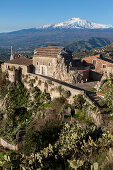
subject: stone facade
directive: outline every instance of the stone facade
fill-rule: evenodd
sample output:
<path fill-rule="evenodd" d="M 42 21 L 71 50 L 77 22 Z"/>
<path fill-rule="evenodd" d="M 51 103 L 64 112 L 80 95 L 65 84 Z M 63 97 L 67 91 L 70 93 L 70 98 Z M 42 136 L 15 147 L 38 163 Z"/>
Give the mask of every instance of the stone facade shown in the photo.
<path fill-rule="evenodd" d="M 35 74 L 38 74 L 54 78 L 58 80 L 59 80 L 70 83 L 74 84 L 76 83 L 87 82 L 85 81 L 89 79 L 89 68 L 87 68 L 87 70 L 84 68 L 81 69 L 83 70 L 78 70 L 78 68 L 76 68 L 72 69 L 73 64 L 72 55 L 70 52 L 66 51 L 64 47 L 52 47 L 48 46 L 50 47 L 43 47 L 36 49 L 35 49 L 33 57 L 33 63 L 35 70 Z"/>
<path fill-rule="evenodd" d="M 51 58 L 43 57 L 43 59 L 42 61 L 42 57 L 38 57 L 37 59 L 37 57 L 33 57 L 33 63 L 35 70 L 35 74 L 39 74 L 47 76 L 53 77 L 56 70 L 55 71 L 56 59 L 55 58 Z"/>
<path fill-rule="evenodd" d="M 69 64 L 71 63 L 72 57 L 71 53 L 68 52 L 64 49 L 66 48 L 60 47 L 52 47 L 48 46 L 50 47 L 42 47 L 34 50 L 33 60 L 33 64 L 35 67 L 35 73 L 38 74 L 45 75 L 51 77 L 56 77 L 56 75 L 58 71 L 62 71 L 62 73 L 66 71 L 67 73 L 69 69 Z"/>
<path fill-rule="evenodd" d="M 32 61 L 31 59 L 21 58 L 17 58 L 9 61 L 6 61 L 6 62 L 2 64 L 1 68 L 3 72 L 7 72 L 8 73 L 8 77 L 9 81 L 13 82 L 21 80 L 21 75 L 24 74 L 24 75 L 28 73 L 33 72 L 33 68 Z"/>

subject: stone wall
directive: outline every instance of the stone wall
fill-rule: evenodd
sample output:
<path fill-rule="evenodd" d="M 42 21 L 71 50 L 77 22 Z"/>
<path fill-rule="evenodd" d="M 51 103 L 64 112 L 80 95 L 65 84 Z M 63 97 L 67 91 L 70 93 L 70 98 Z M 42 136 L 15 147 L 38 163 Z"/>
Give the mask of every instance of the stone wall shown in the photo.
<path fill-rule="evenodd" d="M 113 76 L 113 65 L 112 67 L 108 67 L 106 73 L 107 71 L 108 77 L 111 73 Z"/>
<path fill-rule="evenodd" d="M 102 123 L 102 119 L 101 112 L 99 108 L 94 101 L 93 101 L 85 94 L 84 90 L 81 89 L 72 85 L 59 81 L 54 79 L 39 75 L 32 74 L 28 74 L 26 75 L 27 77 L 27 81 L 25 81 L 25 77 L 23 78 L 23 82 L 25 86 L 25 87 L 29 89 L 31 87 L 30 83 L 31 81 L 33 82 L 32 85 L 33 86 L 35 87 L 36 86 L 43 92 L 45 91 L 49 93 L 50 93 L 51 98 L 53 99 L 59 97 L 61 97 L 63 95 L 62 92 L 61 92 L 63 90 L 64 92 L 68 92 L 71 94 L 65 99 L 67 99 L 69 104 L 72 104 L 74 100 L 73 96 L 80 94 L 84 96 L 86 100 L 89 104 L 89 110 L 87 110 L 88 115 L 92 118 L 96 125 L 98 126 Z M 90 105 L 96 108 L 98 113 L 96 113 L 92 110 L 90 110 Z M 60 89 L 61 91 L 60 91 L 57 89 Z"/>
<path fill-rule="evenodd" d="M 25 75 L 29 72 L 30 72 L 31 69 L 30 66 L 21 65 L 21 66 L 17 64 L 4 63 L 3 65 L 2 63 L 2 72 L 7 72 L 8 74 L 8 78 L 10 82 L 22 81 L 21 80 L 21 75 L 24 74 Z"/>
<path fill-rule="evenodd" d="M 88 81 L 89 79 L 89 69 L 85 70 L 70 70 L 68 74 L 67 73 L 68 79 L 69 84 L 71 82 L 76 85 L 76 83 L 84 83 Z"/>
<path fill-rule="evenodd" d="M 2 72 L 9 71 L 7 70 L 13 71 L 15 69 L 16 70 L 17 68 L 17 70 L 21 69 L 23 74 L 27 74 L 27 66 L 23 65 L 13 64 L 7 63 L 3 63 L 2 66 Z"/>
<path fill-rule="evenodd" d="M 76 95 L 80 94 L 84 94 L 84 90 L 80 89 L 76 87 L 60 81 L 59 80 L 55 80 L 55 79 L 39 75 L 29 73 L 29 74 L 23 76 L 22 80 L 24 85 L 25 85 L 25 87 L 29 89 L 31 87 L 29 86 L 34 86 L 35 88 L 35 86 L 39 87 L 39 88 L 42 92 L 46 91 L 46 92 L 50 93 L 52 99 L 55 98 L 60 97 L 62 95 L 60 91 L 58 90 L 59 88 L 65 92 L 70 92 L 71 95 L 67 98 L 70 104 L 73 103 L 73 97 Z"/>
<path fill-rule="evenodd" d="M 93 120 L 97 126 L 100 126 L 103 122 L 100 108 L 99 108 L 95 102 L 90 98 L 88 97 L 90 96 L 86 96 L 88 95 L 84 93 L 85 100 L 90 104 L 89 106 L 89 110 L 88 108 L 87 112 L 90 117 L 92 117 Z M 90 105 L 91 105 L 96 108 L 96 112 L 95 114 L 95 110 L 94 112 L 91 108 L 90 110 Z"/>

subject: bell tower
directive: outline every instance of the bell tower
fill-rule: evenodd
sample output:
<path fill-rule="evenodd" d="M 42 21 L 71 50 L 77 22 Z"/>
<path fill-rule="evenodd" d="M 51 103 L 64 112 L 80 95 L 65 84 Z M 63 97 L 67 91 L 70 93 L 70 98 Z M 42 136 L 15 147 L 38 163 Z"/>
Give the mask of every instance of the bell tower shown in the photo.
<path fill-rule="evenodd" d="M 11 53 L 10 60 L 13 60 L 14 58 L 14 56 L 12 46 L 11 47 Z"/>

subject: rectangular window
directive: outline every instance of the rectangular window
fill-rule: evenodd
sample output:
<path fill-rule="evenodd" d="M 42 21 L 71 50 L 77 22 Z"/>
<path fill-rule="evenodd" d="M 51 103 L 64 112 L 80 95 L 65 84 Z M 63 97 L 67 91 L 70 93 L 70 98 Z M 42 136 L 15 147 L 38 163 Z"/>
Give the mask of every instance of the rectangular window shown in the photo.
<path fill-rule="evenodd" d="M 92 62 L 94 66 L 96 64 L 96 60 L 94 60 Z"/>
<path fill-rule="evenodd" d="M 106 65 L 104 64 L 103 63 L 102 68 L 106 68 Z"/>

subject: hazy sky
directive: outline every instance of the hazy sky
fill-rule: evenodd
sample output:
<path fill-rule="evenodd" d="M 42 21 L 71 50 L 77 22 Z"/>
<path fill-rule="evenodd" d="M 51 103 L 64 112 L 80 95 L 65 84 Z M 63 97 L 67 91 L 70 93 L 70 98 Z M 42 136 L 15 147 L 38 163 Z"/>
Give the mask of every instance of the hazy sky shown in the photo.
<path fill-rule="evenodd" d="M 104 24 L 108 24 L 113 25 L 113 0 L 0 0 L 0 32 L 4 32 L 22 29 L 25 28 L 31 28 L 41 26 L 45 24 L 52 24 L 67 20 L 75 17 L 76 18 L 91 20 L 97 23 Z"/>

